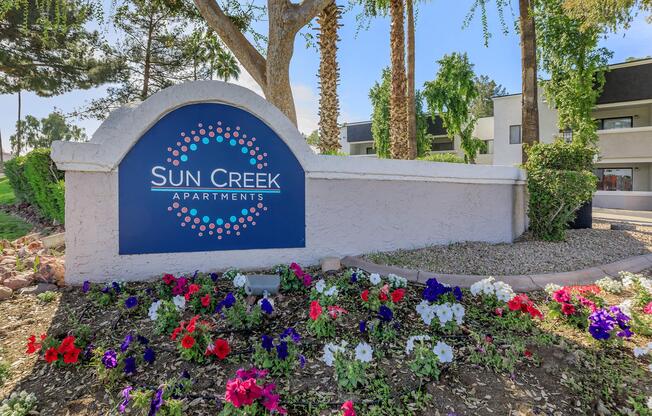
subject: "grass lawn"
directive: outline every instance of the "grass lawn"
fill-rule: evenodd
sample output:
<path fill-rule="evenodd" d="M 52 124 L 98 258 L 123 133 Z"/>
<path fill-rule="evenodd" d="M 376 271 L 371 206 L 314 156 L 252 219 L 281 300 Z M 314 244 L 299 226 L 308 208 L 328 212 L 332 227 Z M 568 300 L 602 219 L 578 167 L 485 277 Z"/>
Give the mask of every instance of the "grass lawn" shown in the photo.
<path fill-rule="evenodd" d="M 4 213 L 0 211 L 0 239 L 14 240 L 27 234 L 33 229 L 32 225 L 15 216 Z M 5 177 L 0 180 L 0 206 L 15 203 L 16 199 L 12 189 L 7 178 Z"/>

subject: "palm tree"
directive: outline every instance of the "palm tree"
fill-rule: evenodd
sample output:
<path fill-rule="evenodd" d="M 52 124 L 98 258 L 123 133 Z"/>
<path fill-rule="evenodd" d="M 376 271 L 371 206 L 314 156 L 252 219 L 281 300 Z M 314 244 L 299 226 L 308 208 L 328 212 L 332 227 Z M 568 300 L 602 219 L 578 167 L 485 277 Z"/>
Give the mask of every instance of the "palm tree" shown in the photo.
<path fill-rule="evenodd" d="M 223 81 L 227 82 L 231 79 L 235 79 L 237 80 L 240 74 L 240 68 L 236 59 L 233 54 L 229 51 L 223 48 L 217 52 L 215 60 L 213 62 L 213 68 L 218 78 L 223 80 Z"/>
<path fill-rule="evenodd" d="M 415 26 L 413 4 L 413 0 L 406 0 L 407 28 L 407 118 L 408 150 L 408 155 L 411 160 L 417 157 L 417 123 L 415 101 L 416 88 L 415 83 Z"/>
<path fill-rule="evenodd" d="M 390 0 L 389 4 L 391 25 L 390 32 L 391 87 L 390 104 L 390 151 L 392 158 L 399 159 L 409 159 L 407 110 L 407 94 L 405 58 L 404 7 L 403 0 Z"/>
<path fill-rule="evenodd" d="M 526 144 L 532 144 L 538 141 L 539 137 L 539 125 L 537 91 L 537 68 L 535 24 L 533 12 L 534 5 L 532 0 L 519 0 L 519 17 L 522 72 L 522 160 L 524 164 L 527 160 Z"/>
<path fill-rule="evenodd" d="M 339 20 L 341 13 L 340 9 L 334 1 L 326 6 L 318 16 L 319 31 L 318 40 L 320 55 L 319 77 L 320 81 L 319 120 L 319 148 L 322 153 L 334 153 L 340 148 L 338 123 L 339 109 L 339 102 L 337 92 L 339 77 L 339 70 L 337 60 L 337 48 Z"/>

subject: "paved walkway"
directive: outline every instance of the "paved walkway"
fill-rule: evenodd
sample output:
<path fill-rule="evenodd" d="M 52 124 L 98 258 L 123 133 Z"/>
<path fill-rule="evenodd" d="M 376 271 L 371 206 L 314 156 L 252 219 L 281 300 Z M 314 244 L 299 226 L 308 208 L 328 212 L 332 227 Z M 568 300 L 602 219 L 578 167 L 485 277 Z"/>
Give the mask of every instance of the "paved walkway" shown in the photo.
<path fill-rule="evenodd" d="M 652 211 L 645 211 L 623 210 L 617 209 L 593 208 L 593 218 L 602 220 L 623 222 L 640 225 L 652 226 Z"/>
<path fill-rule="evenodd" d="M 523 292 L 543 289 L 547 284 L 552 283 L 563 285 L 583 285 L 590 284 L 606 276 L 617 277 L 619 272 L 624 271 L 636 273 L 652 268 L 652 253 L 633 257 L 612 263 L 570 272 L 529 275 L 519 275 L 493 276 L 498 280 L 508 283 L 516 292 Z M 468 275 L 440 274 L 427 271 L 407 269 L 391 266 L 384 266 L 368 262 L 359 257 L 344 257 L 341 262 L 345 267 L 359 268 L 371 273 L 378 273 L 382 275 L 387 275 L 391 273 L 404 277 L 413 282 L 424 283 L 429 279 L 435 277 L 440 282 L 467 288 L 477 281 L 490 277 L 485 275 Z"/>

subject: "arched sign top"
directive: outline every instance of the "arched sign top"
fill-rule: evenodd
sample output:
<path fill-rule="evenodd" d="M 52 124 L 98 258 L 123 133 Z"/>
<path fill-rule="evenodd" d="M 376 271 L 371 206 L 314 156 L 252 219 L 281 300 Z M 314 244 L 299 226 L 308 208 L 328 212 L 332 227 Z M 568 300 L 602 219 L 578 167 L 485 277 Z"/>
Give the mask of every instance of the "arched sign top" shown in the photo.
<path fill-rule="evenodd" d="M 300 163 L 284 140 L 264 122 L 246 110 L 228 104 L 210 103 L 196 103 L 177 108 L 165 115 L 145 132 L 120 162 L 118 172 L 119 214 L 119 254 L 132 254 L 270 248 L 305 247 L 305 173 Z"/>

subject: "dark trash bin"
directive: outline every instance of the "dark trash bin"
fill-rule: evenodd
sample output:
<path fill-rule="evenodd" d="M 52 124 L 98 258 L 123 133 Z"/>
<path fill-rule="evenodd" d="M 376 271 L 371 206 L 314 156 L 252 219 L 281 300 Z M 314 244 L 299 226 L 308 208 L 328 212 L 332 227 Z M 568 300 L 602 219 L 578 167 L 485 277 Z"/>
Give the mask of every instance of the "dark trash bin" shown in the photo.
<path fill-rule="evenodd" d="M 589 200 L 580 207 L 576 213 L 576 217 L 574 221 L 570 222 L 568 226 L 569 229 L 585 229 L 592 228 L 592 200 Z"/>

